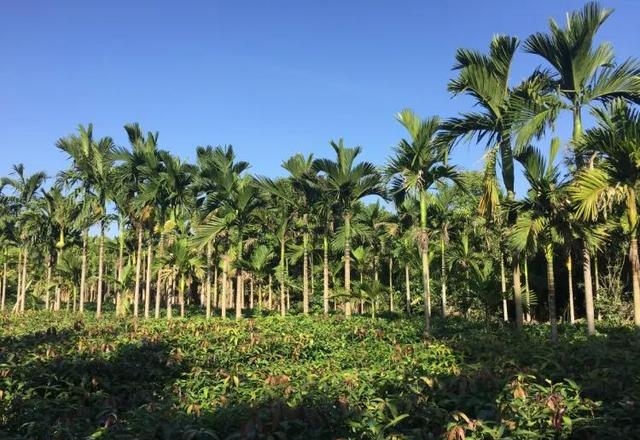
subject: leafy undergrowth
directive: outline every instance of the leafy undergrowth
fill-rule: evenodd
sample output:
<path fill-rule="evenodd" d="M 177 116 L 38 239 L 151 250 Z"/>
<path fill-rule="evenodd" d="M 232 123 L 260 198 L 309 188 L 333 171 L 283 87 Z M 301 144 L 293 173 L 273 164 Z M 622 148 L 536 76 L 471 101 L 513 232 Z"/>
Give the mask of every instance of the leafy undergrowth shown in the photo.
<path fill-rule="evenodd" d="M 640 344 L 638 334 L 630 328 L 603 327 L 598 337 L 586 338 L 580 328 L 564 328 L 559 345 L 548 344 L 546 326 L 529 326 L 519 335 L 508 329 L 454 319 L 435 323 L 432 339 L 422 339 L 420 320 L 382 320 L 311 317 L 262 317 L 239 322 L 193 318 L 187 320 L 132 322 L 109 317 L 98 320 L 33 312 L 21 317 L 0 316 L 0 438 L 69 439 L 287 439 L 291 438 L 318 439 L 431 439 L 640 438 Z"/>

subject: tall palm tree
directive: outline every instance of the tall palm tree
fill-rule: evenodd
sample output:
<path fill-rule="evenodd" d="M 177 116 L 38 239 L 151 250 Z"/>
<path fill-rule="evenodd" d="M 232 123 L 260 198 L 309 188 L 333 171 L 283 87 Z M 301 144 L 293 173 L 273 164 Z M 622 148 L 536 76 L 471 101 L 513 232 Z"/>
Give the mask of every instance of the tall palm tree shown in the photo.
<path fill-rule="evenodd" d="M 220 176 L 233 175 L 240 175 L 250 167 L 248 162 L 236 160 L 235 154 L 231 146 L 224 147 L 198 146 L 196 150 L 196 169 L 193 177 L 192 190 L 196 199 L 196 207 L 199 211 L 199 226 L 205 221 L 206 217 L 219 208 L 225 197 L 225 191 L 227 187 Z M 203 245 L 207 250 L 207 261 L 206 266 L 207 280 L 207 317 L 210 313 L 209 303 L 213 262 L 210 250 L 217 248 L 216 243 L 221 245 L 221 241 L 225 241 L 230 237 L 222 230 L 213 236 L 206 236 Z M 226 317 L 226 296 L 227 284 L 223 283 L 222 315 Z M 223 254 L 223 277 L 227 276 L 227 265 L 229 261 L 228 252 Z M 196 235 L 200 240 L 199 234 L 203 232 L 198 225 Z"/>
<path fill-rule="evenodd" d="M 366 161 L 357 163 L 356 159 L 362 150 L 360 146 L 351 148 L 345 146 L 341 138 L 337 143 L 332 141 L 330 144 L 336 155 L 336 160 L 326 159 L 316 159 L 313 163 L 314 170 L 324 176 L 324 190 L 333 197 L 344 222 L 345 234 L 344 259 L 344 287 L 347 297 L 345 304 L 345 316 L 351 316 L 351 304 L 349 299 L 351 279 L 351 248 L 350 244 L 351 236 L 351 221 L 356 203 L 366 196 L 386 196 L 381 174 L 372 163 Z"/>
<path fill-rule="evenodd" d="M 465 113 L 458 117 L 448 119 L 443 125 L 448 137 L 455 139 L 475 138 L 480 142 L 486 141 L 488 150 L 484 173 L 485 191 L 480 203 L 481 214 L 495 218 L 499 203 L 496 166 L 500 163 L 503 184 L 506 190 L 506 202 L 515 200 L 514 154 L 527 145 L 532 137 L 541 135 L 558 110 L 556 104 L 550 99 L 551 83 L 545 72 L 537 71 L 515 88 L 509 85 L 509 77 L 514 56 L 519 44 L 517 38 L 498 34 L 491 40 L 488 54 L 466 49 L 458 49 L 454 68 L 459 75 L 448 83 L 448 90 L 455 95 L 466 94 L 473 98 L 480 111 Z M 517 327 L 521 328 L 523 323 L 519 255 L 514 255 L 512 261 L 512 273 Z M 516 212 L 511 212 L 507 224 L 514 225 L 516 218 Z"/>
<path fill-rule="evenodd" d="M 86 212 L 90 207 L 88 201 L 91 196 L 95 197 L 95 205 L 99 210 L 100 231 L 96 314 L 97 318 L 101 315 L 104 262 L 104 244 L 106 224 L 106 203 L 109 196 L 113 176 L 112 169 L 115 145 L 110 137 L 104 137 L 96 141 L 93 137 L 93 125 L 89 124 L 86 128 L 80 124 L 78 128 L 78 134 L 59 139 L 56 144 L 57 148 L 67 153 L 72 161 L 71 168 L 60 175 L 67 183 L 80 184 L 83 192 L 83 205 Z M 83 313 L 85 296 L 85 286 L 87 266 L 87 245 L 89 224 L 85 224 L 83 235 L 83 275 L 81 280 L 79 312 Z"/>
<path fill-rule="evenodd" d="M 615 62 L 612 44 L 604 42 L 594 48 L 594 40 L 598 31 L 612 13 L 612 9 L 604 9 L 596 2 L 589 2 L 580 10 L 567 14 L 567 22 L 564 29 L 551 18 L 549 24 L 550 28 L 548 33 L 536 33 L 527 38 L 524 44 L 524 51 L 542 57 L 553 69 L 558 92 L 568 110 L 572 113 L 573 121 L 572 144 L 576 145 L 583 134 L 582 114 L 584 107 L 591 106 L 598 102 L 606 102 L 616 97 L 622 97 L 638 101 L 640 97 L 640 64 L 631 58 L 619 64 Z M 587 246 L 583 246 L 583 270 L 588 334 L 595 334 L 595 328 L 591 268 L 591 256 Z M 581 168 L 586 165 L 577 160 L 576 165 Z"/>
<path fill-rule="evenodd" d="M 447 164 L 447 157 L 450 151 L 451 143 L 439 136 L 440 120 L 437 116 L 422 120 L 411 110 L 405 109 L 397 115 L 397 119 L 409 133 L 409 140 L 402 139 L 394 151 L 394 155 L 389 161 L 386 172 L 392 179 L 391 184 L 391 193 L 398 195 L 408 193 L 417 198 L 420 204 L 420 233 L 418 237 L 418 244 L 421 252 L 423 284 L 425 331 L 426 335 L 430 332 L 431 299 L 429 274 L 427 216 L 428 192 L 433 185 L 448 179 L 461 184 L 458 173 L 455 167 Z"/>
<path fill-rule="evenodd" d="M 20 247 L 18 270 L 18 275 L 20 280 L 19 287 L 17 294 L 15 311 L 20 313 L 24 312 L 27 286 L 27 271 L 30 246 L 35 241 L 37 232 L 30 228 L 28 220 L 30 211 L 34 203 L 39 197 L 39 190 L 44 183 L 47 177 L 44 172 L 37 172 L 31 175 L 27 175 L 23 164 L 17 164 L 12 167 L 12 175 L 15 177 L 3 177 L 0 181 L 1 186 L 11 188 L 13 192 L 6 201 L 9 205 L 13 205 L 12 210 L 16 215 L 17 237 L 20 242 L 19 249 Z"/>
<path fill-rule="evenodd" d="M 640 267 L 637 238 L 639 221 L 638 212 L 638 195 L 640 191 L 640 165 L 638 161 L 640 154 L 640 111 L 630 107 L 620 98 L 610 102 L 609 111 L 601 110 L 594 111 L 599 121 L 597 127 L 587 130 L 575 145 L 578 154 L 582 157 L 590 157 L 594 165 L 579 172 L 570 192 L 578 205 L 577 215 L 581 218 L 593 221 L 614 202 L 624 206 L 626 229 L 630 242 L 629 257 L 631 265 L 632 284 L 634 303 L 634 317 L 636 326 L 640 326 Z"/>
<path fill-rule="evenodd" d="M 74 229 L 74 219 L 80 215 L 80 208 L 73 194 L 67 195 L 63 194 L 61 187 L 56 185 L 44 193 L 44 197 L 48 206 L 55 231 L 54 235 L 55 243 L 54 247 L 56 260 L 55 265 L 57 269 L 67 244 L 67 237 Z M 59 310 L 61 303 L 61 291 L 58 284 L 55 289 L 55 295 L 53 309 Z"/>
<path fill-rule="evenodd" d="M 568 208 L 566 187 L 565 182 L 561 179 L 559 167 L 554 163 L 560 144 L 559 140 L 555 138 L 551 145 L 550 151 L 546 160 L 539 150 L 529 147 L 521 156 L 520 160 L 523 165 L 525 176 L 530 186 L 527 196 L 523 201 L 517 202 L 518 208 L 521 214 L 509 234 L 509 245 L 521 253 L 527 250 L 534 252 L 539 250 L 543 252 L 547 265 L 547 282 L 549 314 L 549 319 L 551 326 L 551 341 L 556 343 L 558 338 L 557 327 L 556 298 L 554 268 L 555 247 L 565 242 L 561 227 L 564 216 L 563 211 Z"/>
<path fill-rule="evenodd" d="M 292 187 L 299 195 L 299 202 L 297 206 L 302 215 L 303 244 L 303 311 L 306 316 L 309 312 L 309 262 L 310 229 L 309 218 L 313 205 L 317 202 L 319 195 L 315 170 L 313 168 L 313 156 L 310 155 L 306 157 L 301 154 L 296 154 L 283 163 L 282 167 L 290 173 L 289 179 Z"/>
<path fill-rule="evenodd" d="M 215 240 L 219 235 L 225 231 L 233 230 L 236 249 L 236 263 L 243 262 L 245 234 L 255 212 L 261 205 L 258 188 L 254 179 L 250 176 L 239 174 L 249 167 L 246 162 L 236 162 L 233 148 L 229 146 L 225 148 L 219 147 L 214 150 L 214 165 L 217 173 L 216 178 L 216 194 L 218 201 L 206 215 L 196 234 L 198 244 L 204 248 L 209 243 Z M 236 280 L 236 306 L 235 315 L 237 320 L 242 317 L 244 275 L 242 271 L 238 269 Z"/>
<path fill-rule="evenodd" d="M 115 152 L 115 159 L 118 163 L 115 173 L 114 186 L 117 193 L 116 201 L 119 211 L 124 213 L 135 228 L 137 239 L 135 268 L 135 286 L 133 290 L 133 313 L 136 318 L 139 313 L 139 308 L 144 229 L 151 225 L 156 204 L 157 186 L 150 182 L 150 178 L 156 178 L 161 169 L 162 161 L 158 147 L 158 133 L 148 132 L 145 136 L 137 123 L 124 125 L 131 148 L 118 148 Z"/>
<path fill-rule="evenodd" d="M 262 197 L 266 204 L 267 209 L 259 212 L 260 220 L 268 224 L 267 229 L 278 244 L 279 248 L 278 254 L 279 258 L 277 268 L 277 276 L 280 286 L 280 312 L 282 316 L 286 316 L 286 288 L 289 283 L 287 278 L 286 263 L 286 251 L 287 243 L 291 240 L 293 231 L 293 225 L 297 214 L 296 205 L 299 201 L 299 194 L 296 194 L 289 179 L 278 179 L 274 180 L 262 177 L 257 179 L 258 185 L 262 189 L 263 193 Z"/>

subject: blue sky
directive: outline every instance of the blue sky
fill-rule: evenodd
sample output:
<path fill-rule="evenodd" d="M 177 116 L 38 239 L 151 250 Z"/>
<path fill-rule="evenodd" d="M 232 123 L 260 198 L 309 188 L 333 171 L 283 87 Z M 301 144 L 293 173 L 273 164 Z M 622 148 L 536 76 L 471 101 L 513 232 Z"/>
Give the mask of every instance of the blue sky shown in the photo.
<path fill-rule="evenodd" d="M 447 117 L 470 109 L 470 100 L 463 97 L 452 98 L 446 90 L 457 47 L 486 49 L 493 34 L 504 33 L 524 38 L 533 32 L 546 30 L 549 16 L 564 22 L 565 12 L 581 7 L 585 2 L 573 0 L 559 1 L 468 0 L 429 2 L 423 0 L 237 1 L 26 1 L 4 2 L 0 18 L 0 175 L 7 174 L 13 163 L 23 162 L 29 172 L 41 169 L 52 175 L 68 165 L 65 155 L 54 147 L 57 138 L 73 133 L 78 124 L 93 122 L 96 136 L 112 136 L 118 145 L 127 145 L 122 125 L 137 120 L 145 130 L 160 131 L 160 146 L 192 161 L 196 145 L 233 144 L 239 157 L 250 162 L 254 174 L 281 175 L 280 162 L 297 152 L 332 157 L 328 141 L 343 137 L 347 145 L 362 145 L 364 158 L 382 165 L 404 133 L 393 114 L 407 106 L 424 116 L 436 114 Z M 640 55 L 640 0 L 608 0 L 602 5 L 617 9 L 598 36 L 613 43 L 619 59 Z M 482 164 L 482 147 L 462 145 L 455 150 L 452 160 L 465 169 L 479 169 Z M 514 83 L 527 76 L 540 60 L 519 52 L 513 73 Z M 566 137 L 566 121 L 559 124 L 560 135 Z"/>

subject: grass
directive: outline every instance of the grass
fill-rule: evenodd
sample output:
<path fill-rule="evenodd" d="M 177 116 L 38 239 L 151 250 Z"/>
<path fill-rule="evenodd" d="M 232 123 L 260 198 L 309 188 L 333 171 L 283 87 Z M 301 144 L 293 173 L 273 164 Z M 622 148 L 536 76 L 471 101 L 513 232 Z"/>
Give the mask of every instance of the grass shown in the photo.
<path fill-rule="evenodd" d="M 197 318 L 134 322 L 109 316 L 101 318 L 56 315 L 32 311 L 21 317 L 0 316 L 0 438 L 69 439 L 215 439 L 238 438 L 274 439 L 385 438 L 448 439 L 499 438 L 640 438 L 640 335 L 630 327 L 601 326 L 597 337 L 587 338 L 579 327 L 562 327 L 559 345 L 548 344 L 548 327 L 534 324 L 519 334 L 508 328 L 460 319 L 435 320 L 433 336 L 426 340 L 421 336 L 422 324 L 419 319 L 383 319 L 326 317 L 260 317 L 239 321 Z"/>

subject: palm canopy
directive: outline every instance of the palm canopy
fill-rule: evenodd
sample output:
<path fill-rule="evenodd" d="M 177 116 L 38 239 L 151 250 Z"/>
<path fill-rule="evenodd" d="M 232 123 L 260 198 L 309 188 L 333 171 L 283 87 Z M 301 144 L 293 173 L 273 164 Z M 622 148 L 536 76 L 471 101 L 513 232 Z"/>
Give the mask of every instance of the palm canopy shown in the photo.
<path fill-rule="evenodd" d="M 515 190 L 514 181 L 514 154 L 520 153 L 534 137 L 540 137 L 558 112 L 558 105 L 551 94 L 554 85 L 545 71 L 538 70 L 516 87 L 509 86 L 509 77 L 512 64 L 519 42 L 517 38 L 498 34 L 492 40 L 487 54 L 467 49 L 459 49 L 456 54 L 456 63 L 453 68 L 459 75 L 448 83 L 448 90 L 455 95 L 464 94 L 471 96 L 480 110 L 464 113 L 458 117 L 449 118 L 442 123 L 443 136 L 451 140 L 472 139 L 485 143 L 489 150 L 486 163 L 485 174 L 488 179 L 487 189 L 495 189 L 495 165 L 501 165 L 503 183 L 508 193 L 513 194 Z M 485 203 L 487 212 L 492 212 L 496 209 L 488 202 L 497 202 L 496 197 L 487 197 Z"/>
<path fill-rule="evenodd" d="M 537 148 L 531 147 L 524 151 L 520 158 L 524 171 L 524 175 L 531 187 L 523 201 L 515 202 L 516 207 L 520 212 L 518 219 L 509 234 L 508 239 L 510 246 L 520 252 L 527 251 L 534 252 L 547 245 L 561 244 L 564 238 L 559 228 L 569 206 L 567 202 L 566 183 L 561 177 L 559 166 L 554 163 L 560 144 L 558 138 L 553 139 L 547 159 Z"/>
<path fill-rule="evenodd" d="M 96 141 L 93 136 L 93 125 L 89 124 L 86 128 L 82 124 L 78 128 L 78 134 L 59 139 L 56 144 L 57 148 L 67 153 L 72 160 L 72 168 L 61 173 L 61 178 L 70 183 L 80 183 L 86 193 L 90 192 L 96 196 L 100 207 L 104 209 L 112 181 L 112 166 L 114 159 L 115 145 L 111 137 L 104 137 Z"/>
<path fill-rule="evenodd" d="M 192 184 L 196 199 L 197 206 L 202 208 L 205 214 L 214 210 L 220 200 L 224 185 L 222 185 L 222 180 L 233 181 L 232 177 L 241 175 L 250 167 L 248 162 L 236 160 L 236 156 L 232 145 L 214 147 L 210 146 L 198 146 L 196 149 L 196 171 L 194 175 Z"/>
<path fill-rule="evenodd" d="M 33 199 L 37 197 L 39 188 L 43 185 L 47 178 L 45 172 L 37 172 L 31 175 L 26 175 L 24 165 L 21 163 L 12 166 L 12 174 L 15 177 L 3 177 L 0 180 L 0 191 L 7 186 L 13 189 L 13 195 L 8 197 L 7 201 L 15 203 L 19 207 L 26 207 Z"/>
<path fill-rule="evenodd" d="M 441 121 L 437 116 L 421 120 L 412 110 L 406 109 L 396 115 L 397 120 L 404 126 L 410 135 L 410 140 L 402 139 L 399 144 L 394 150 L 394 156 L 390 159 L 385 172 L 391 178 L 390 189 L 391 194 L 399 201 L 408 193 L 417 198 L 421 192 L 426 191 L 435 183 L 450 179 L 459 184 L 461 182 L 456 167 L 447 164 L 447 158 L 451 148 L 451 143 L 439 136 L 440 125 Z"/>
<path fill-rule="evenodd" d="M 375 165 L 367 161 L 355 162 L 363 149 L 358 146 L 351 148 L 345 146 L 341 138 L 337 143 L 331 140 L 330 144 L 336 155 L 336 160 L 326 159 L 315 159 L 312 168 L 323 176 L 324 188 L 333 197 L 339 210 L 345 213 L 351 212 L 358 201 L 367 196 L 377 196 L 385 198 L 386 193 L 382 177 Z"/>
<path fill-rule="evenodd" d="M 593 110 L 598 120 L 598 125 L 586 132 L 576 145 L 577 154 L 592 158 L 595 167 L 580 171 L 570 191 L 577 204 L 577 213 L 580 218 L 594 221 L 614 203 L 621 202 L 625 204 L 630 231 L 634 234 L 638 227 L 636 194 L 640 189 L 640 111 L 629 106 L 621 99 L 614 99 L 606 110 Z"/>
<path fill-rule="evenodd" d="M 581 10 L 568 13 L 566 27 L 562 28 L 554 19 L 549 20 L 549 33 L 536 33 L 527 38 L 524 44 L 525 52 L 538 55 L 545 59 L 555 70 L 554 79 L 561 94 L 566 97 L 575 111 L 579 111 L 580 107 L 595 100 L 605 101 L 622 96 L 638 102 L 640 98 L 640 65 L 635 59 L 629 59 L 619 64 L 615 62 L 613 47 L 610 43 L 604 42 L 593 48 L 594 38 L 597 32 L 614 10 L 602 8 L 597 2 L 588 2 Z"/>

